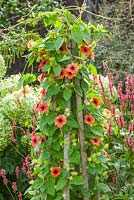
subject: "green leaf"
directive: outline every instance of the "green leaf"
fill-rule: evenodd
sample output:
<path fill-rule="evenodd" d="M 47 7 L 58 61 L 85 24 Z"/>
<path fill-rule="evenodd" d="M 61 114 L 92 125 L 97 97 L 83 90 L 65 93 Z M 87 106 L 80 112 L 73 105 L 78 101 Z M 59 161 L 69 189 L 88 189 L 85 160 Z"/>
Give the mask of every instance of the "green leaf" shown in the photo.
<path fill-rule="evenodd" d="M 39 174 L 38 173 L 42 170 L 40 168 L 36 168 L 32 174 L 33 175 Z"/>
<path fill-rule="evenodd" d="M 55 132 L 57 128 L 57 126 L 53 125 L 49 126 L 51 127 L 47 127 L 47 132 L 49 136 L 52 136 Z"/>
<path fill-rule="evenodd" d="M 49 82 L 48 79 L 45 79 L 41 85 L 43 88 L 47 88 L 49 86 Z"/>
<path fill-rule="evenodd" d="M 53 70 L 54 74 L 58 76 L 61 74 L 61 66 L 59 65 L 55 66 L 54 65 Z"/>
<path fill-rule="evenodd" d="M 95 76 L 97 76 L 97 70 L 95 66 L 90 63 L 89 65 L 89 69 L 91 73 Z"/>
<path fill-rule="evenodd" d="M 103 127 L 99 126 L 92 126 L 94 127 L 90 127 L 90 131 L 96 136 L 101 136 L 99 137 L 103 136 Z"/>
<path fill-rule="evenodd" d="M 49 41 L 45 43 L 45 49 L 50 50 L 48 51 L 55 50 L 55 44 L 54 46 L 55 42 L 56 41 Z"/>
<path fill-rule="evenodd" d="M 32 200 L 40 200 L 40 195 L 38 195 L 38 196 L 30 198 Z"/>
<path fill-rule="evenodd" d="M 79 164 L 80 162 L 80 154 L 78 150 L 73 149 L 73 151 L 69 157 L 70 157 L 70 162 L 75 164 Z"/>
<path fill-rule="evenodd" d="M 53 85 L 48 88 L 46 97 L 49 98 L 53 96 L 54 95 L 58 94 L 60 91 L 60 86 L 56 85 Z"/>
<path fill-rule="evenodd" d="M 58 193 L 56 199 L 54 200 L 62 200 L 63 198 L 63 193 Z"/>
<path fill-rule="evenodd" d="M 55 184 L 50 180 L 46 183 L 47 189 L 47 193 L 51 195 L 51 196 L 55 196 Z"/>
<path fill-rule="evenodd" d="M 51 67 L 50 62 L 47 62 L 44 66 L 42 70 L 44 72 L 49 71 L 47 70 Z"/>
<path fill-rule="evenodd" d="M 43 114 L 41 117 L 39 125 L 42 132 L 44 133 L 46 130 L 47 119 L 46 115 Z"/>
<path fill-rule="evenodd" d="M 58 61 L 61 62 L 71 59 L 70 58 L 70 56 L 65 55 L 62 57 L 63 58 Z"/>
<path fill-rule="evenodd" d="M 81 80 L 81 85 L 82 89 L 86 92 L 89 88 L 89 84 L 84 80 Z"/>
<path fill-rule="evenodd" d="M 81 104 L 78 109 L 78 112 L 81 112 L 83 110 L 85 110 L 83 109 L 87 106 L 85 104 Z"/>
<path fill-rule="evenodd" d="M 31 56 L 29 60 L 29 62 L 28 67 L 32 66 L 35 61 L 37 57 L 35 56 Z"/>
<path fill-rule="evenodd" d="M 108 193 L 106 192 L 111 192 L 110 188 L 105 184 L 103 183 L 97 183 L 96 188 L 98 191 L 101 191 L 105 193 L 105 192 Z"/>
<path fill-rule="evenodd" d="M 62 94 L 59 94 L 57 99 L 58 105 L 59 105 L 61 109 L 65 109 L 66 107 L 66 100 L 65 102 L 63 98 L 61 98 Z"/>
<path fill-rule="evenodd" d="M 63 10 L 65 18 L 69 24 L 70 24 L 70 23 L 72 19 L 71 13 L 67 10 Z"/>
<path fill-rule="evenodd" d="M 67 180 L 62 178 L 60 178 L 57 183 L 56 190 L 57 191 L 62 190 L 65 186 L 67 184 Z"/>
<path fill-rule="evenodd" d="M 71 179 L 70 184 L 76 185 L 80 185 L 84 184 L 84 182 L 81 176 L 74 176 L 72 180 Z"/>
<path fill-rule="evenodd" d="M 75 85 L 74 88 L 75 92 L 80 96 L 83 97 L 83 92 L 81 88 L 79 86 Z"/>
<path fill-rule="evenodd" d="M 66 88 L 63 93 L 63 98 L 64 96 L 65 101 L 67 101 L 71 98 L 72 94 L 72 90 L 70 88 Z"/>
<path fill-rule="evenodd" d="M 64 42 L 64 38 L 59 37 L 55 42 L 56 51 L 60 49 L 60 48 Z"/>
<path fill-rule="evenodd" d="M 28 74 L 23 74 L 21 78 L 19 79 L 18 84 L 19 87 L 23 87 L 31 83 L 35 82 L 36 78 L 37 77 L 33 74 L 27 73 Z"/>
<path fill-rule="evenodd" d="M 54 123 L 54 119 L 56 118 L 57 114 L 56 113 L 52 113 L 52 115 L 50 112 L 47 118 L 47 122 L 50 126 L 51 125 Z"/>
<path fill-rule="evenodd" d="M 18 82 L 18 86 L 19 88 L 23 87 L 24 81 L 25 80 L 21 77 Z"/>
<path fill-rule="evenodd" d="M 107 33 L 104 33 L 104 36 L 108 38 L 108 39 L 112 41 L 113 40 L 111 36 Z"/>
<path fill-rule="evenodd" d="M 90 38 L 91 34 L 90 29 L 89 29 L 86 27 L 83 32 L 83 40 L 87 43 L 88 43 L 92 40 Z"/>
<path fill-rule="evenodd" d="M 38 177 L 34 182 L 32 185 L 32 188 L 35 190 L 37 190 L 41 188 L 44 184 L 44 179 L 42 179 Z"/>
<path fill-rule="evenodd" d="M 74 118 L 70 117 L 67 119 L 67 123 L 69 127 L 70 126 L 72 128 L 78 128 L 79 127 L 77 122 Z"/>
<path fill-rule="evenodd" d="M 71 31 L 72 37 L 76 42 L 79 46 L 82 42 L 83 38 L 83 37 L 81 29 L 78 25 L 74 24 L 72 30 Z"/>

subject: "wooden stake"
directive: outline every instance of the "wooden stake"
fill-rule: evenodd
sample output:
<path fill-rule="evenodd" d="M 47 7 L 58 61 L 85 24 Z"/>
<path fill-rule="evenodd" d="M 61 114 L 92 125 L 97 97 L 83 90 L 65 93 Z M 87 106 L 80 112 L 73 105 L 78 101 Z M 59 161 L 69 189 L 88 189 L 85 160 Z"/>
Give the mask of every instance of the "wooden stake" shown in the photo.
<path fill-rule="evenodd" d="M 76 92 L 76 113 L 79 127 L 79 131 L 80 145 L 81 158 L 82 164 L 82 173 L 84 184 L 83 183 L 83 188 L 86 192 L 86 189 L 88 192 L 88 180 L 87 165 L 87 157 L 86 153 L 84 149 L 85 140 L 84 131 L 83 113 L 83 111 L 78 112 L 80 111 L 78 111 L 79 108 L 82 104 L 82 99 Z M 76 87 L 80 87 L 80 80 L 76 78 L 75 83 L 78 86 Z M 89 198 L 88 197 L 84 197 L 84 200 L 89 200 Z"/>

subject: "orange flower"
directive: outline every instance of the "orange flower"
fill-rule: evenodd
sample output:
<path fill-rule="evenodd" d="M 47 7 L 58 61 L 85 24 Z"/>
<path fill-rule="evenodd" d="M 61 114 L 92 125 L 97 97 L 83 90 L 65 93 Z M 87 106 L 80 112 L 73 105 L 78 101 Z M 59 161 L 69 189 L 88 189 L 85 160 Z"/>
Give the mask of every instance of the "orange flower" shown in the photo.
<path fill-rule="evenodd" d="M 66 70 L 65 76 L 69 79 L 73 79 L 71 78 L 75 77 L 76 74 L 71 72 L 71 71 Z"/>
<path fill-rule="evenodd" d="M 48 110 L 48 104 L 45 102 L 40 102 L 36 109 L 37 110 L 42 114 Z"/>
<path fill-rule="evenodd" d="M 38 68 L 38 72 L 40 72 L 41 69 L 43 69 L 45 64 L 49 62 L 49 59 L 45 59 L 41 61 Z"/>
<path fill-rule="evenodd" d="M 38 145 L 39 141 L 39 136 L 38 136 L 34 134 L 33 136 L 32 134 L 32 147 L 36 147 Z"/>
<path fill-rule="evenodd" d="M 51 175 L 55 177 L 59 176 L 60 174 L 60 168 L 56 167 L 55 167 L 51 169 Z"/>
<path fill-rule="evenodd" d="M 67 51 L 67 48 L 66 43 L 63 43 L 61 47 L 60 46 L 60 51 L 63 52 L 63 51 Z"/>
<path fill-rule="evenodd" d="M 62 79 L 65 77 L 66 73 L 66 69 L 64 68 L 62 68 L 60 76 L 57 78 Z"/>
<path fill-rule="evenodd" d="M 81 46 L 80 49 L 81 52 L 86 55 L 89 56 L 91 55 L 91 51 L 89 46 L 85 45 L 86 46 Z"/>
<path fill-rule="evenodd" d="M 100 140 L 101 142 L 100 138 L 96 137 L 94 137 L 91 141 L 92 144 L 98 146 L 100 146 Z"/>
<path fill-rule="evenodd" d="M 62 128 L 66 123 L 66 117 L 64 115 L 60 115 L 56 117 L 55 120 L 55 126 L 56 124 L 58 128 Z"/>
<path fill-rule="evenodd" d="M 91 44 L 87 44 L 84 40 L 82 43 L 82 46 L 80 47 L 80 51 L 87 56 L 89 56 L 93 61 L 94 59 L 94 52 L 91 51 Z"/>
<path fill-rule="evenodd" d="M 68 71 L 72 73 L 72 74 L 76 74 L 78 70 L 78 65 L 75 63 L 71 63 L 73 64 L 69 64 L 67 70 Z"/>
<path fill-rule="evenodd" d="M 90 126 L 94 123 L 95 120 L 93 116 L 89 114 L 90 115 L 86 115 L 84 119 L 84 122 Z"/>
<path fill-rule="evenodd" d="M 97 98 L 93 98 L 92 101 L 93 104 L 98 107 L 99 105 L 100 107 L 100 100 Z"/>
<path fill-rule="evenodd" d="M 46 89 L 44 87 L 41 91 L 41 95 L 42 93 L 41 98 L 44 98 L 46 95 Z"/>

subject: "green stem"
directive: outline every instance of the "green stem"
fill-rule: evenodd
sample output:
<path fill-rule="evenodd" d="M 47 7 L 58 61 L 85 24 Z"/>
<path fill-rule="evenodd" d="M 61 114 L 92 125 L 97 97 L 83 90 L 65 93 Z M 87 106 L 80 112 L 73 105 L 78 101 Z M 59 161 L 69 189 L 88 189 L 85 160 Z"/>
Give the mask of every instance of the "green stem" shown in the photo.
<path fill-rule="evenodd" d="M 13 197 L 13 195 L 10 190 L 7 184 L 6 186 L 13 200 L 15 200 L 17 199 Z"/>
<path fill-rule="evenodd" d="M 19 154 L 24 158 L 26 157 L 20 152 L 19 152 L 17 148 L 12 144 L 13 148 L 15 149 L 18 154 Z"/>

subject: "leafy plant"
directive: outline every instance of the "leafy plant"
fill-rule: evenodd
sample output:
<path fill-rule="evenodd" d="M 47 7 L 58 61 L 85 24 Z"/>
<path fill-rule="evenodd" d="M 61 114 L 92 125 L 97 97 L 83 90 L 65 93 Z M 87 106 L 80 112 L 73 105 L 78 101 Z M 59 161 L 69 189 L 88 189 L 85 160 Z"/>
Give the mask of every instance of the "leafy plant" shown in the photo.
<path fill-rule="evenodd" d="M 97 71 L 94 65 L 94 49 L 98 40 L 101 38 L 106 31 L 102 26 L 95 26 L 91 24 L 85 24 L 80 18 L 76 19 L 72 16 L 70 12 L 66 10 L 56 10 L 53 12 L 38 13 L 35 17 L 33 17 L 26 22 L 35 25 L 42 21 L 48 29 L 48 33 L 45 37 L 35 41 L 30 46 L 27 58 L 31 66 L 35 62 L 39 62 L 38 72 L 41 73 L 40 82 L 42 97 L 35 109 L 35 114 L 37 111 L 39 118 L 39 128 L 32 133 L 32 143 L 33 149 L 31 153 L 32 157 L 32 164 L 34 168 L 33 177 L 30 188 L 26 192 L 26 196 L 31 194 L 31 199 L 70 199 L 95 199 L 98 195 L 104 199 L 111 195 L 111 191 L 107 183 L 107 178 L 106 174 L 108 158 L 103 155 L 105 146 L 103 142 L 103 123 L 102 110 L 100 106 L 102 102 L 101 93 L 96 89 L 94 79 L 90 78 L 89 74 L 93 74 L 93 77 L 97 76 Z M 42 138 L 45 138 L 45 142 L 42 142 Z M 92 184 L 89 183 L 92 179 Z M 36 178 L 34 179 L 35 174 Z"/>

